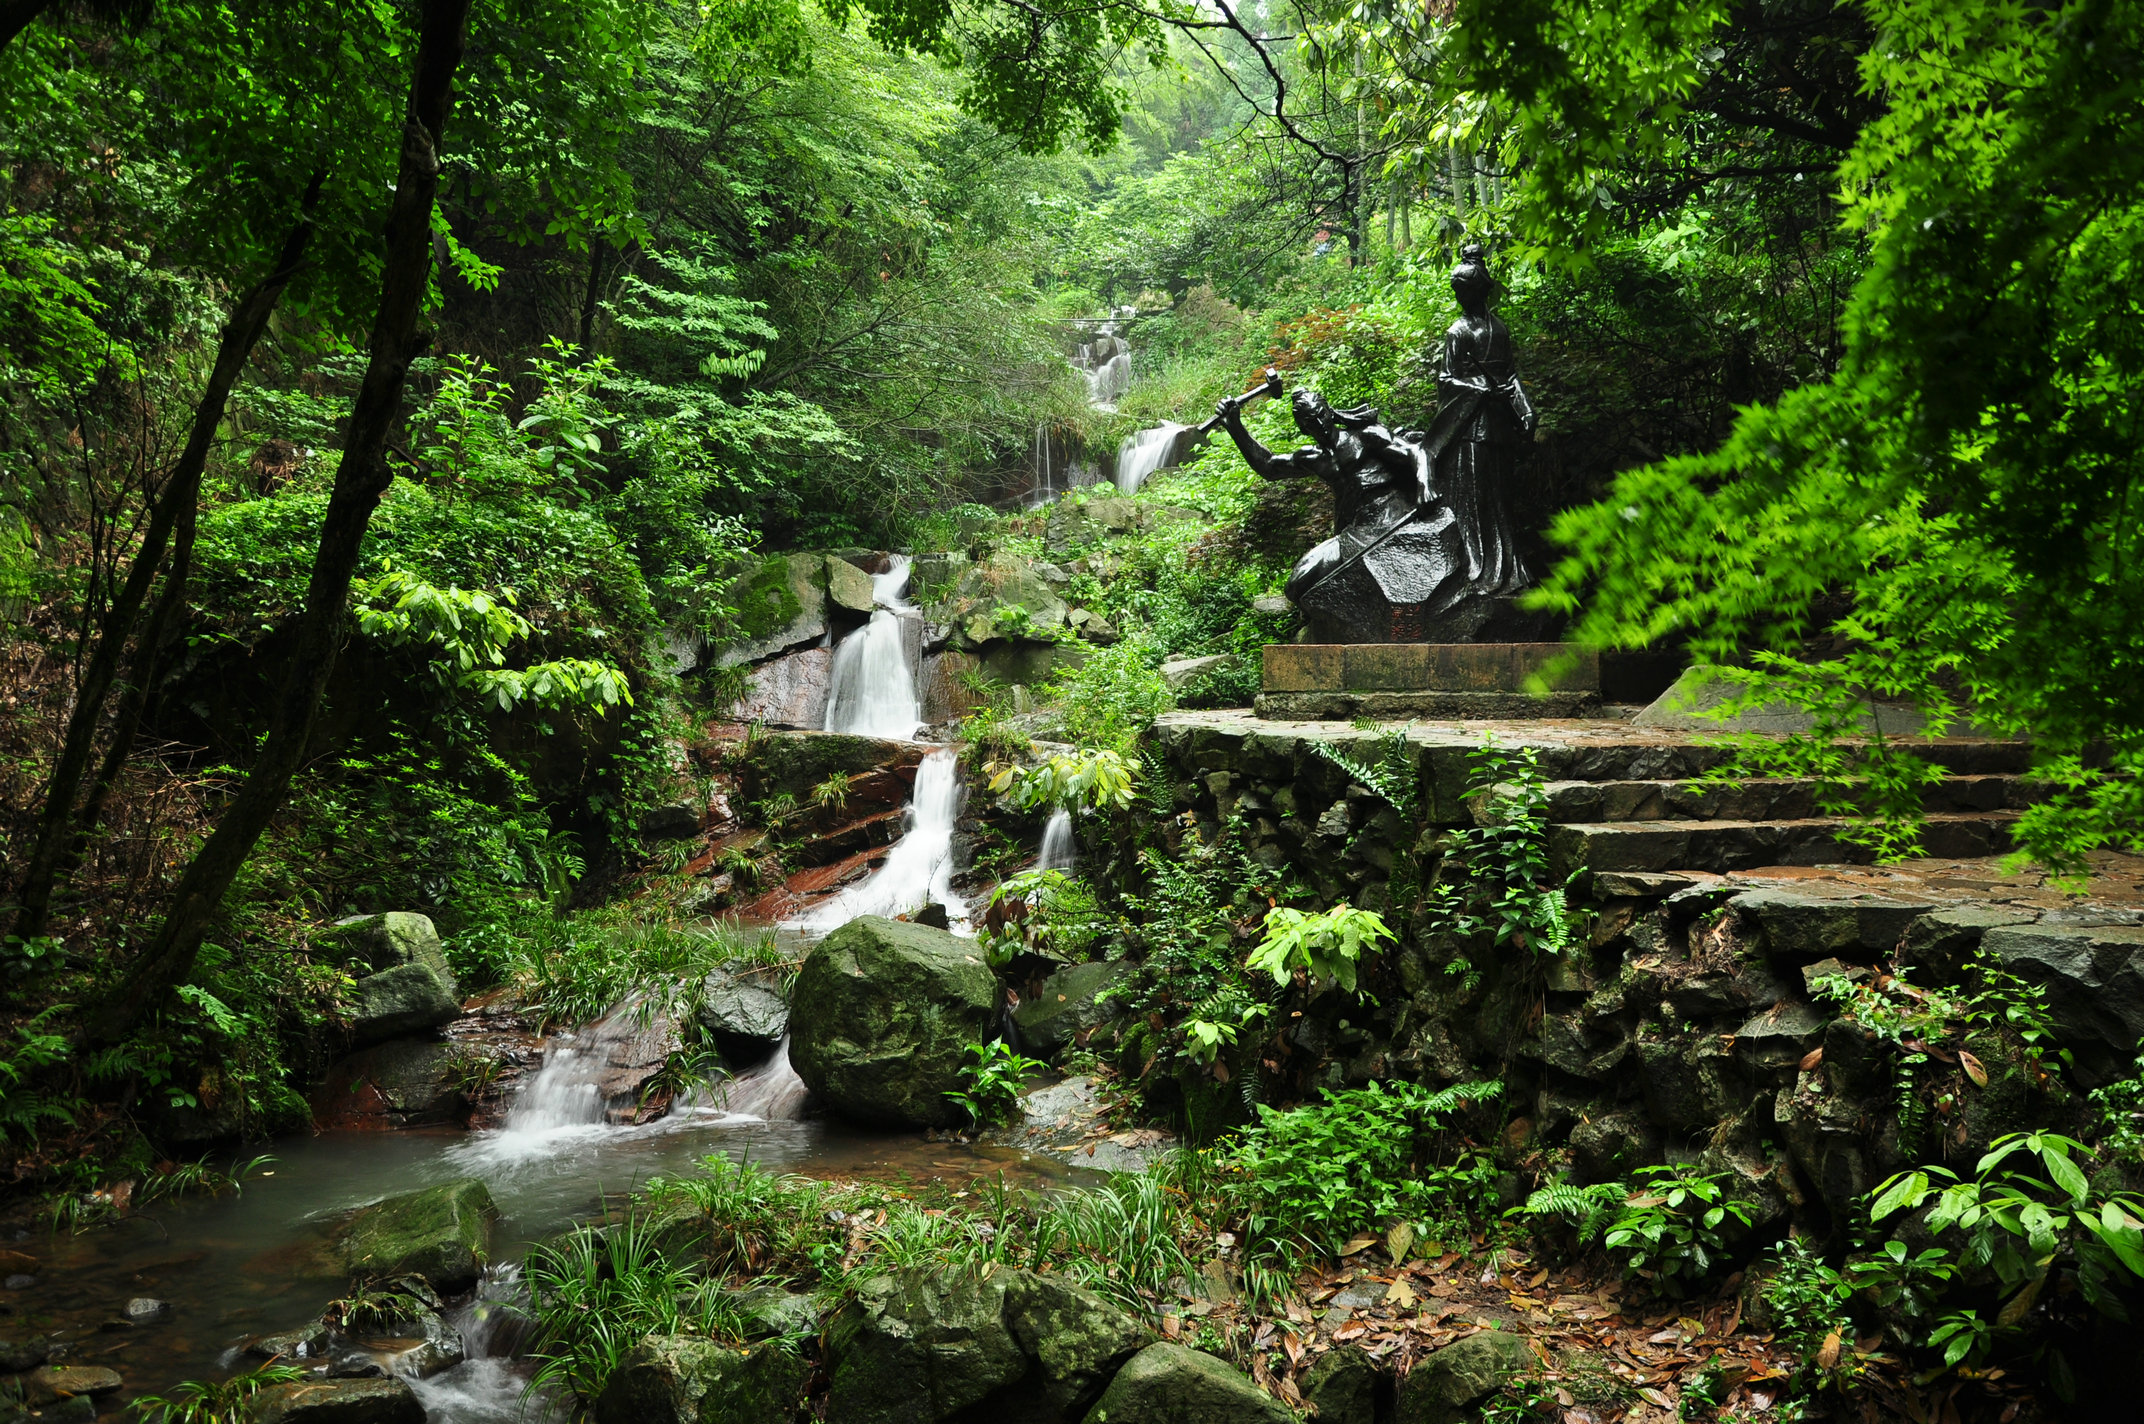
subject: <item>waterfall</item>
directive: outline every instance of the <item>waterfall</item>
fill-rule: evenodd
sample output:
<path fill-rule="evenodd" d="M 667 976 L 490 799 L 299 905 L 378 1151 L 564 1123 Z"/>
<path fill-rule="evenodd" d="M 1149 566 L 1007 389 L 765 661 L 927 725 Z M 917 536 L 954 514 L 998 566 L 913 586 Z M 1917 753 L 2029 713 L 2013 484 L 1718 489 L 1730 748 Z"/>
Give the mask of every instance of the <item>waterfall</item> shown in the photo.
<path fill-rule="evenodd" d="M 967 904 L 949 888 L 953 867 L 953 833 L 964 797 L 955 750 L 934 751 L 919 765 L 905 830 L 877 873 L 800 918 L 797 925 L 809 931 L 827 932 L 860 915 L 894 916 L 915 911 L 932 901 L 944 905 L 957 928 L 966 929 Z"/>
<path fill-rule="evenodd" d="M 789 1037 L 784 1036 L 775 1052 L 764 1065 L 704 1092 L 704 1105 L 736 1116 L 757 1118 L 767 1121 L 789 1121 L 798 1119 L 809 1091 L 790 1063 Z"/>
<path fill-rule="evenodd" d="M 872 577 L 875 610 L 865 626 L 842 639 L 835 650 L 824 730 L 884 738 L 913 739 L 922 719 L 901 613 L 912 608 L 904 596 L 910 573 L 910 558 L 895 554 L 886 573 Z"/>
<path fill-rule="evenodd" d="M 1118 451 L 1115 480 L 1119 491 L 1126 495 L 1133 494 L 1148 477 L 1169 463 L 1179 435 L 1187 427 L 1166 421 L 1160 426 L 1138 431 L 1124 438 Z"/>
<path fill-rule="evenodd" d="M 1060 808 L 1053 812 L 1046 822 L 1041 841 L 1037 869 L 1070 872 L 1075 865 L 1075 852 L 1072 817 L 1067 810 Z"/>
<path fill-rule="evenodd" d="M 557 1035 L 550 1041 L 542 1068 L 521 1087 L 497 1131 L 474 1134 L 448 1149 L 446 1156 L 479 1171 L 487 1167 L 515 1167 L 571 1150 L 573 1141 L 610 1130 L 603 1081 L 624 1061 L 644 1061 L 659 1049 L 644 1040 L 661 1029 L 643 1016 L 641 995 L 622 1001 L 602 1018 L 573 1033 Z"/>

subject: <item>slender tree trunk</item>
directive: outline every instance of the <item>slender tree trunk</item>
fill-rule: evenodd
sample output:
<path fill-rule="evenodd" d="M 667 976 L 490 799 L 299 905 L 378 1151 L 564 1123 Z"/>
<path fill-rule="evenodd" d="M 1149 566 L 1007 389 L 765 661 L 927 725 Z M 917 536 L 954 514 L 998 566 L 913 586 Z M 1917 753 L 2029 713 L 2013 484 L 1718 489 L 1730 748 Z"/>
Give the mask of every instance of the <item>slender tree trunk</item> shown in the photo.
<path fill-rule="evenodd" d="M 51 6 L 53 0 L 5 0 L 0 5 L 0 50 L 4 50 L 7 45 Z"/>
<path fill-rule="evenodd" d="M 591 239 L 588 275 L 579 320 L 578 345 L 584 356 L 592 350 L 595 325 L 599 313 L 604 271 L 606 264 L 606 245 L 601 236 Z"/>
<path fill-rule="evenodd" d="M 196 411 L 188 441 L 156 500 L 128 576 L 107 610 L 71 712 L 61 750 L 45 790 L 36 840 L 19 886 L 13 933 L 28 938 L 45 932 L 61 865 L 69 847 L 91 828 L 76 816 L 76 801 L 94 749 L 98 727 L 128 645 L 175 528 L 185 526 L 190 555 L 191 530 L 206 462 L 231 392 L 288 283 L 302 267 L 315 230 L 315 211 L 325 175 L 316 172 L 272 270 L 236 302 L 220 336 L 216 359 Z M 167 590 L 154 617 L 161 623 L 181 590 Z M 136 660 L 140 673 L 153 672 L 153 651 L 145 648 Z M 172 573 L 183 581 L 183 570 L 175 561 Z"/>
<path fill-rule="evenodd" d="M 369 520 L 392 478 L 385 454 L 410 364 L 429 344 L 430 332 L 420 323 L 433 257 L 431 218 L 439 186 L 441 138 L 453 104 L 453 82 L 464 52 L 471 0 L 423 0 L 419 40 L 392 208 L 387 222 L 383 279 L 365 376 L 356 400 L 342 458 L 323 522 L 306 596 L 260 758 L 210 838 L 184 871 L 156 937 L 97 1011 L 88 1035 L 107 1043 L 122 1037 L 190 973 L 200 944 L 227 891 L 271 819 L 284 802 L 303 757 L 344 631 L 347 598 Z"/>

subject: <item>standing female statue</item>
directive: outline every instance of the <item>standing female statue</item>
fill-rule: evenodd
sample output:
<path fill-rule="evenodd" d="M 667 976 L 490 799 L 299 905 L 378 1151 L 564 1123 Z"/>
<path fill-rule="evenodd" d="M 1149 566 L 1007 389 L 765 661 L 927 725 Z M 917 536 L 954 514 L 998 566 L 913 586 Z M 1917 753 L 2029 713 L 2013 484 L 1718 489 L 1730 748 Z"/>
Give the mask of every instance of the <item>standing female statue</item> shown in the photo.
<path fill-rule="evenodd" d="M 1265 386 L 1221 402 L 1216 413 L 1253 471 L 1270 480 L 1317 476 L 1334 491 L 1335 533 L 1299 560 L 1286 586 L 1286 595 L 1302 609 L 1311 639 L 1320 642 L 1468 641 L 1508 597 L 1529 585 L 1505 501 L 1520 446 L 1532 432 L 1536 417 L 1517 380 L 1509 331 L 1486 305 L 1494 285 L 1479 246 L 1468 246 L 1451 280 L 1463 312 L 1446 333 L 1439 412 L 1429 432 L 1388 430 L 1370 406 L 1337 411 L 1314 391 L 1299 389 L 1293 397 L 1295 424 L 1315 444 L 1283 455 L 1267 449 L 1242 426 L 1241 406 L 1255 395 L 1279 393 L 1278 373 L 1269 371 Z"/>
<path fill-rule="evenodd" d="M 1487 306 L 1495 285 L 1480 246 L 1469 244 L 1449 281 L 1463 311 L 1445 333 L 1443 369 L 1439 379 L 1440 410 L 1423 444 L 1432 463 L 1434 496 L 1453 509 L 1466 556 L 1466 580 L 1470 591 L 1490 595 L 1512 595 L 1531 583 L 1520 555 L 1509 512 L 1507 497 L 1515 475 L 1518 449 L 1531 438 L 1538 419 L 1518 380 L 1509 329 Z"/>

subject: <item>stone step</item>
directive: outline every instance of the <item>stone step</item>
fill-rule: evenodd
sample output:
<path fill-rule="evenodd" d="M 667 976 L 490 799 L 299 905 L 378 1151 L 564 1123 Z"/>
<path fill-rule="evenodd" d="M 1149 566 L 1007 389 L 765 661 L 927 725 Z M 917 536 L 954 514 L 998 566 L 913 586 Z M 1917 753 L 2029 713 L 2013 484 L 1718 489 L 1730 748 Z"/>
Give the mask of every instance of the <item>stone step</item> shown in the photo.
<path fill-rule="evenodd" d="M 1745 870 L 1774 865 L 1855 864 L 1873 861 L 1872 850 L 1840 839 L 1838 833 L 1852 823 L 1837 818 L 1811 817 L 1779 820 L 1678 819 L 1553 824 L 1549 832 L 1552 865 L 1559 876 L 1581 868 L 1593 871 Z M 2010 849 L 2009 826 L 2016 816 L 2008 812 L 1943 812 L 1928 816 L 1921 839 L 1924 855 L 1959 859 L 2000 854 Z"/>
<path fill-rule="evenodd" d="M 1560 780 L 1547 784 L 1549 820 L 1556 823 L 1646 822 L 1676 820 L 1782 821 L 1821 818 L 1817 781 L 1794 778 L 1752 778 L 1737 784 L 1682 780 Z M 2005 773 L 1946 777 L 1922 789 L 1921 806 L 1929 813 L 2017 811 L 2032 803 L 2030 793 L 2022 779 Z"/>

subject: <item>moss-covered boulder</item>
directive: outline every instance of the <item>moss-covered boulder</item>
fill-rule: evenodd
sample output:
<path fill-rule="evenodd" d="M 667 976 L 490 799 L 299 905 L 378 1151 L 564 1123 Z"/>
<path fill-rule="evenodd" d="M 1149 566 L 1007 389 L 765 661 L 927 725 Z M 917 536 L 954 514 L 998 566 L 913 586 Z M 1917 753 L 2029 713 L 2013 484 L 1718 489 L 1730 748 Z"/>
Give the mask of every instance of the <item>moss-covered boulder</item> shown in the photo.
<path fill-rule="evenodd" d="M 309 1381 L 272 1387 L 259 1393 L 248 1417 L 255 1424 L 422 1424 L 426 1412 L 407 1382 L 393 1377 L 369 1379 L 342 1379 Z"/>
<path fill-rule="evenodd" d="M 827 631 L 826 560 L 822 554 L 802 553 L 769 557 L 739 581 L 732 596 L 738 612 L 734 622 L 739 634 L 713 654 L 715 665 L 724 667 L 753 662 L 824 636 Z"/>
<path fill-rule="evenodd" d="M 1219 1358 L 1167 1341 L 1148 1346 L 1126 1363 L 1085 1418 L 1086 1424 L 1293 1424 L 1294 1414 L 1259 1389 L 1247 1376 Z"/>
<path fill-rule="evenodd" d="M 1051 1277 L 1012 1269 L 989 1273 L 900 1271 L 868 1284 L 834 1320 L 826 1336 L 830 1384 L 826 1413 L 827 1424 L 923 1424 L 957 1418 L 999 1417 L 1037 1424 L 1079 1418 L 1124 1361 L 1145 1343 L 1145 1333 L 1130 1317 L 1091 1294 Z"/>
<path fill-rule="evenodd" d="M 961 1089 L 967 1048 L 993 1035 L 1000 992 L 976 942 L 928 926 L 867 916 L 844 925 L 814 947 L 799 972 L 790 1005 L 791 1063 L 818 1099 L 855 1123 L 883 1127 L 954 1126 L 966 1119 L 945 1094 Z"/>
<path fill-rule="evenodd" d="M 1525 1339 L 1516 1334 L 1491 1330 L 1472 1335 L 1436 1351 L 1419 1362 L 1400 1383 L 1394 1416 L 1395 1424 L 1459 1424 L 1479 1417 L 1475 1406 L 1508 1380 L 1525 1374 L 1535 1367 L 1535 1359 Z"/>
<path fill-rule="evenodd" d="M 972 648 L 1003 638 L 1018 638 L 1029 630 L 1049 630 L 1065 625 L 1069 610 L 1032 561 L 1003 553 L 965 570 L 950 597 L 929 610 L 931 621 L 950 626 L 955 647 Z"/>
<path fill-rule="evenodd" d="M 378 1277 L 413 1274 L 422 1276 L 436 1291 L 449 1295 L 473 1287 L 490 1253 L 496 1210 L 486 1186 L 474 1178 L 457 1180 L 388 1198 L 358 1211 L 335 1231 L 332 1243 L 344 1269 L 355 1276 Z"/>
<path fill-rule="evenodd" d="M 806 1383 L 806 1366 L 792 1347 L 771 1341 L 744 1350 L 700 1337 L 659 1335 L 648 1337 L 621 1361 L 591 1410 L 597 1424 L 785 1424 L 796 1416 Z"/>
<path fill-rule="evenodd" d="M 361 1047 L 432 1030 L 461 1015 L 458 985 L 432 921 L 421 913 L 390 912 L 341 921 L 319 943 L 357 975 L 345 1012 L 353 1045 Z"/>

